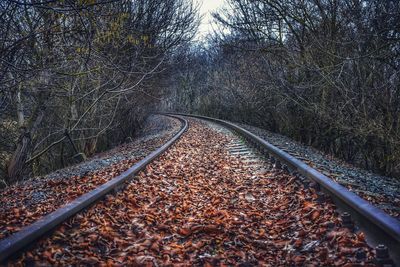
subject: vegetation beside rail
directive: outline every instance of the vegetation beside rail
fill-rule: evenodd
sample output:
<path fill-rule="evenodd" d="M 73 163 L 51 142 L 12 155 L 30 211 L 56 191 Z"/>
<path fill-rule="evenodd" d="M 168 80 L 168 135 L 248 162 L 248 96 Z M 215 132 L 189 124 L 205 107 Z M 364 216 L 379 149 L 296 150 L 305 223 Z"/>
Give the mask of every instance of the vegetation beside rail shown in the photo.
<path fill-rule="evenodd" d="M 201 36 L 198 26 L 209 22 L 202 19 L 198 1 L 175 0 L 27 1 L 0 1 L 0 186 L 11 184 L 28 176 L 40 175 L 80 161 L 97 152 L 111 148 L 135 134 L 148 114 L 157 110 L 196 113 L 243 122 L 286 135 L 357 165 L 387 175 L 400 177 L 400 2 L 394 0 L 380 1 L 326 0 L 290 1 L 270 0 L 227 0 L 214 12 L 213 29 Z M 204 0 L 203 6 L 210 4 Z"/>
<path fill-rule="evenodd" d="M 265 0 L 261 1 L 229 0 L 222 10 L 213 15 L 219 23 L 216 28 L 219 32 L 205 51 L 198 50 L 188 53 L 185 67 L 177 76 L 175 109 L 246 123 L 286 135 L 357 165 L 387 175 L 400 176 L 400 1 L 350 1 L 346 0 L 296 1 Z"/>

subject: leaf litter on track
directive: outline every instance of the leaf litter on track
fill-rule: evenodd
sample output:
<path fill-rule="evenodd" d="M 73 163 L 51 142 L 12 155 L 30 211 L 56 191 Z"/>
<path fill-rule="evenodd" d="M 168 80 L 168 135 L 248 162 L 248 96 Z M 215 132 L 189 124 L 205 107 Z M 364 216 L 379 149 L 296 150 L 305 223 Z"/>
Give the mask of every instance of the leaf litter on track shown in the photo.
<path fill-rule="evenodd" d="M 144 140 L 140 139 L 138 141 L 123 144 L 109 151 L 98 154 L 94 158 L 100 158 L 108 163 L 101 165 L 95 164 L 91 161 L 82 163 L 75 167 L 71 167 L 72 170 L 60 170 L 44 178 L 39 177 L 11 186 L 0 191 L 0 240 L 18 231 L 24 226 L 31 224 L 40 218 L 82 195 L 90 191 L 112 179 L 128 169 L 146 155 L 162 145 L 174 135 L 180 129 L 180 124 L 177 119 L 167 118 L 162 119 L 158 118 L 157 122 L 163 121 L 170 128 L 162 133 L 158 128 L 158 133 L 151 136 L 145 136 Z M 83 174 L 77 174 L 76 168 L 84 169 Z M 63 175 L 56 175 L 63 171 Z"/>
<path fill-rule="evenodd" d="M 204 123 L 191 119 L 189 129 L 179 141 L 158 159 L 153 162 L 121 191 L 114 195 L 110 195 L 87 210 L 80 213 L 61 225 L 50 237 L 41 240 L 31 249 L 12 261 L 12 265 L 36 264 L 41 265 L 164 266 L 174 265 L 191 266 L 252 266 L 256 265 L 273 266 L 360 266 L 372 266 L 373 251 L 366 243 L 363 233 L 353 233 L 342 227 L 334 205 L 328 200 L 322 204 L 318 202 L 318 196 L 313 189 L 307 189 L 296 183 L 295 178 L 281 171 L 267 168 L 262 174 L 254 176 L 254 169 L 243 163 L 240 157 L 233 157 L 224 146 L 232 137 L 216 131 Z M 362 251 L 366 254 L 365 260 L 356 260 L 356 253 Z"/>

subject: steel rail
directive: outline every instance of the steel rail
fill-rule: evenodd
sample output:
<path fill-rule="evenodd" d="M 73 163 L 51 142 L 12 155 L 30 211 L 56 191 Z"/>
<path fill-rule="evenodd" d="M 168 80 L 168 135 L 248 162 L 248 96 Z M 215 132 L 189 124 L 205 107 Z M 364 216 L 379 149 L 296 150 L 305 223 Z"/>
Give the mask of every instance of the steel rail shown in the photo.
<path fill-rule="evenodd" d="M 120 189 L 124 186 L 124 183 L 132 179 L 138 172 L 142 170 L 150 163 L 169 148 L 175 141 L 177 141 L 188 128 L 188 122 L 184 119 L 178 116 L 172 115 L 167 115 L 180 120 L 182 124 L 181 129 L 168 141 L 163 145 L 135 164 L 126 171 L 111 180 L 91 191 L 82 195 L 64 206 L 39 219 L 34 223 L 23 228 L 19 231 L 4 239 L 0 240 L 0 263 L 4 261 L 13 255 L 22 250 L 66 220 L 77 213 L 93 204 L 108 194 L 116 191 Z"/>
<path fill-rule="evenodd" d="M 198 115 L 175 113 L 170 114 L 174 114 L 206 120 L 222 125 L 232 130 L 242 136 L 265 153 L 275 158 L 278 163 L 285 164 L 292 173 L 301 175 L 318 184 L 322 187 L 323 191 L 328 193 L 339 209 L 350 213 L 360 229 L 366 233 L 367 237 L 367 241 L 374 245 L 383 244 L 388 247 L 392 260 L 400 267 L 400 221 L 392 217 L 386 213 L 334 181 L 320 172 L 266 141 L 247 130 L 232 123 L 224 120 Z"/>

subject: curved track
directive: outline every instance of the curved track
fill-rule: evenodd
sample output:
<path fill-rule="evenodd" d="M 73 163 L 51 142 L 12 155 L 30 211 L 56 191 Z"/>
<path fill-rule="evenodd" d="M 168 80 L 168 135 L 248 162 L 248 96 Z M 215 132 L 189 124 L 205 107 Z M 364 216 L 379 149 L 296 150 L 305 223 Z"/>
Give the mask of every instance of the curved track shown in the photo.
<path fill-rule="evenodd" d="M 318 190 L 322 189 L 326 193 L 332 198 L 341 212 L 345 212 L 350 214 L 357 224 L 357 227 L 367 234 L 367 238 L 370 244 L 376 246 L 384 245 L 389 251 L 396 264 L 400 266 L 400 221 L 392 217 L 377 207 L 348 190 L 320 172 L 264 140 L 245 129 L 227 121 L 198 115 L 186 115 L 188 116 L 206 120 L 223 125 L 228 128 L 234 131 L 264 153 L 267 157 L 271 157 L 271 161 L 277 166 L 296 176 L 300 179 L 306 180 L 316 183 Z"/>
<path fill-rule="evenodd" d="M 90 265 L 104 263 L 111 265 L 137 264 L 164 265 L 173 264 L 210 265 L 233 264 L 262 265 L 301 265 L 366 264 L 370 266 L 391 262 L 381 250 L 377 253 L 365 242 L 363 233 L 357 230 L 347 216 L 340 217 L 335 209 L 349 211 L 366 234 L 369 244 L 383 243 L 389 247 L 392 256 L 396 256 L 399 237 L 399 224 L 389 216 L 337 185 L 312 168 L 245 130 L 229 122 L 200 116 L 191 116 L 201 120 L 191 119 L 191 126 L 187 134 L 187 121 L 180 117 L 184 125 L 179 133 L 164 145 L 121 175 L 6 239 L 0 240 L 0 261 L 14 255 L 10 264 L 25 264 L 36 263 L 56 265 L 77 264 Z M 56 228 L 54 232 L 34 245 L 35 240 Z M 117 191 L 121 186 L 126 186 L 124 190 L 104 198 L 108 193 Z M 312 180 L 311 185 L 304 177 Z M 136 175 L 138 179 L 131 180 Z"/>
<path fill-rule="evenodd" d="M 162 146 L 154 151 L 117 177 L 89 192 L 79 197 L 73 201 L 43 217 L 34 223 L 21 229 L 21 230 L 10 236 L 0 241 L 0 263 L 15 253 L 28 246 L 63 222 L 83 209 L 88 207 L 111 192 L 115 192 L 123 187 L 125 183 L 131 179 L 139 172 L 166 150 L 177 140 L 178 140 L 187 129 L 188 125 L 187 121 L 181 118 L 182 117 L 170 116 L 176 118 L 182 122 L 182 126 L 181 130 Z"/>

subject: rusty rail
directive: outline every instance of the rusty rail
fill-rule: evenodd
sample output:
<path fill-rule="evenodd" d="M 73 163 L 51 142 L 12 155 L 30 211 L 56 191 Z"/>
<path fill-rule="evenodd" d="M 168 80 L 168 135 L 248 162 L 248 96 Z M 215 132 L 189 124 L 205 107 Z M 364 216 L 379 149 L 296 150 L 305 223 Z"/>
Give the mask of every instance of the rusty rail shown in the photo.
<path fill-rule="evenodd" d="M 186 120 L 180 117 L 172 115 L 167 115 L 178 119 L 182 122 L 182 126 L 179 132 L 163 145 L 135 164 L 126 171 L 106 183 L 87 193 L 79 197 L 71 202 L 43 217 L 32 224 L 25 227 L 7 238 L 0 240 L 0 262 L 4 261 L 12 255 L 22 250 L 66 220 L 77 213 L 98 201 L 108 194 L 122 188 L 126 182 L 132 179 L 138 172 L 142 170 L 151 162 L 164 152 L 176 141 L 177 141 L 188 128 L 188 124 Z"/>
<path fill-rule="evenodd" d="M 284 167 L 293 174 L 305 177 L 319 185 L 324 192 L 328 193 L 341 211 L 350 213 L 359 228 L 366 233 L 368 242 L 372 245 L 377 246 L 377 253 L 380 248 L 378 245 L 383 244 L 387 247 L 392 260 L 400 267 L 400 221 L 392 217 L 380 209 L 368 202 L 310 166 L 292 156 L 245 129 L 227 121 L 199 115 L 179 114 L 179 115 L 206 120 L 222 125 L 232 130 L 240 135 L 254 145 L 266 155 L 271 157 L 276 165 Z M 385 259 L 382 259 L 382 265 L 385 264 Z M 390 263 L 390 258 L 386 260 Z"/>

